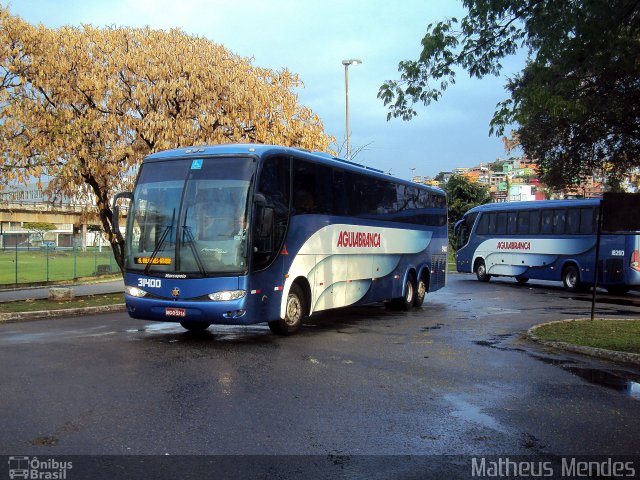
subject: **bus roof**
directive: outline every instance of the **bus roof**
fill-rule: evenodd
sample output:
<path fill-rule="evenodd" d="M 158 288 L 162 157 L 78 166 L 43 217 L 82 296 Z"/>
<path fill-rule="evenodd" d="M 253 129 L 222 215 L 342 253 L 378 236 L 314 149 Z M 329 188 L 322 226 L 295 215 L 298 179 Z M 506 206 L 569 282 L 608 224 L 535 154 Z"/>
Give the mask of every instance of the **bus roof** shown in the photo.
<path fill-rule="evenodd" d="M 574 206 L 599 206 L 601 199 L 597 198 L 593 198 L 591 199 L 573 199 L 551 200 L 529 201 L 491 203 L 480 205 L 468 210 L 465 214 L 488 211 L 524 210 L 528 210 L 546 208 L 556 208 L 565 207 L 569 205 Z"/>
<path fill-rule="evenodd" d="M 362 173 L 387 180 L 392 179 L 398 183 L 431 190 L 440 193 L 444 193 L 442 189 L 417 183 L 391 176 L 380 170 L 337 157 L 323 152 L 313 152 L 299 148 L 260 144 L 225 144 L 223 145 L 209 145 L 186 147 L 158 152 L 145 157 L 143 162 L 147 163 L 177 158 L 187 158 L 195 156 L 240 155 L 250 155 L 260 157 L 275 155 L 291 155 L 308 160 L 351 171 Z"/>

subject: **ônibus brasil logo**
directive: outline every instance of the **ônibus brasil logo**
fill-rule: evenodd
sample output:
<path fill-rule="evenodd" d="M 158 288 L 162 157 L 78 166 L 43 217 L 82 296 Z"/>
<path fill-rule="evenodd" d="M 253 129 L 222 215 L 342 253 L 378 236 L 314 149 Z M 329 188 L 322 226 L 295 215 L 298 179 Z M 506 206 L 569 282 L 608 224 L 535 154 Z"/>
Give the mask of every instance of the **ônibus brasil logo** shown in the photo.
<path fill-rule="evenodd" d="M 50 458 L 44 460 L 40 460 L 36 457 L 20 456 L 10 456 L 8 462 L 10 480 L 21 478 L 21 479 L 46 480 L 67 480 L 67 471 L 73 468 L 72 462 L 68 461 L 60 461 Z"/>
<path fill-rule="evenodd" d="M 353 232 L 343 231 L 338 234 L 337 247 L 348 247 L 355 248 L 359 247 L 363 248 L 372 247 L 379 248 L 381 244 L 381 234 L 379 233 Z"/>

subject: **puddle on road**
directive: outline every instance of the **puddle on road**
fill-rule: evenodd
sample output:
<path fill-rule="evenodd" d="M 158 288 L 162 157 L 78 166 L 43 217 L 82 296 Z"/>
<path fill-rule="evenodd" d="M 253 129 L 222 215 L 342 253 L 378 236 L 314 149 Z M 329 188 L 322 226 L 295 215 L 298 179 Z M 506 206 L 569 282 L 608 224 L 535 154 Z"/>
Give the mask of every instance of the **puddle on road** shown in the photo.
<path fill-rule="evenodd" d="M 470 422 L 502 433 L 507 433 L 507 429 L 494 418 L 482 412 L 480 407 L 467 402 L 457 396 L 451 395 L 447 395 L 443 398 L 454 406 L 454 409 L 451 413 L 452 416 L 464 421 Z"/>
<path fill-rule="evenodd" d="M 640 400 L 640 383 L 634 381 L 612 372 L 590 368 L 571 366 L 562 366 L 563 369 L 593 384 L 600 385 L 617 391 L 632 398 Z"/>
<path fill-rule="evenodd" d="M 576 360 L 546 357 L 533 354 L 529 355 L 539 361 L 558 367 L 583 379 L 590 383 L 612 389 L 632 398 L 640 400 L 640 377 L 635 377 L 632 373 L 620 371 L 611 371 L 578 365 Z"/>

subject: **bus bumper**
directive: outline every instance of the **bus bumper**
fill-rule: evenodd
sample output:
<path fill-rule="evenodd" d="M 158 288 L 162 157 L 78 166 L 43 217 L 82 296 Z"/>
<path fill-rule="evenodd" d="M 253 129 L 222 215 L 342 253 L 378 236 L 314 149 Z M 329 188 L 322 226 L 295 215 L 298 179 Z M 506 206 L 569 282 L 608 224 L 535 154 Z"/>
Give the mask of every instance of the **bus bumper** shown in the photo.
<path fill-rule="evenodd" d="M 128 313 L 132 318 L 155 321 L 172 322 L 191 322 L 212 324 L 245 325 L 256 323 L 254 318 L 248 312 L 245 298 L 233 301 L 212 302 L 200 301 L 181 302 L 177 301 L 139 298 L 125 295 L 125 300 Z"/>

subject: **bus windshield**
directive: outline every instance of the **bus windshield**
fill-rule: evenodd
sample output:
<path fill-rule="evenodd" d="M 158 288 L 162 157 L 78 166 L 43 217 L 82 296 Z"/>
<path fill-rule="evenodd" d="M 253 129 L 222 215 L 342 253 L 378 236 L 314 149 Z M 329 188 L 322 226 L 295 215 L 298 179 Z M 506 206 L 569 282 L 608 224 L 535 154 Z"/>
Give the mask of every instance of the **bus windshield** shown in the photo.
<path fill-rule="evenodd" d="M 127 261 L 126 268 L 147 274 L 162 273 L 173 273 L 198 274 L 203 276 L 245 271 L 247 263 L 247 223 L 249 191 L 255 169 L 255 162 L 248 158 L 218 158 L 186 159 L 147 163 L 143 165 L 134 194 L 134 200 L 130 213 L 132 217 L 126 237 L 127 247 Z"/>

